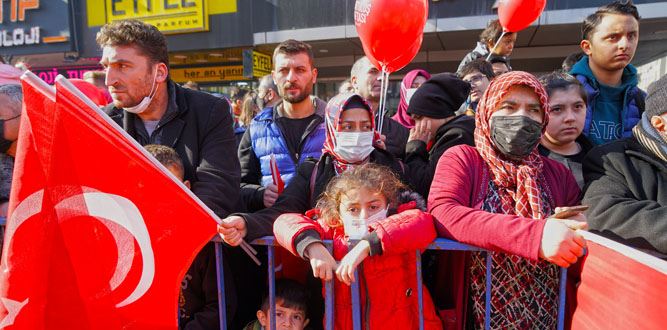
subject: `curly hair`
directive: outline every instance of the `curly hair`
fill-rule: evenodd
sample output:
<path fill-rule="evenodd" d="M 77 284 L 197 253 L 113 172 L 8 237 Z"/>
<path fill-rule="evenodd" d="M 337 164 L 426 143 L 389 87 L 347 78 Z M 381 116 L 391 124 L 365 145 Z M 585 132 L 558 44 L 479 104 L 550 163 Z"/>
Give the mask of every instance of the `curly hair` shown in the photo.
<path fill-rule="evenodd" d="M 169 67 L 167 42 L 165 36 L 154 26 L 137 20 L 131 19 L 112 22 L 103 26 L 96 36 L 96 41 L 100 47 L 111 46 L 133 46 L 137 48 L 140 53 L 147 57 L 153 63 L 163 63 Z"/>
<path fill-rule="evenodd" d="M 329 227 L 337 227 L 342 226 L 339 210 L 342 195 L 351 190 L 356 189 L 365 188 L 371 191 L 376 191 L 384 195 L 387 200 L 388 205 L 395 204 L 400 191 L 407 188 L 399 179 L 394 172 L 387 167 L 372 163 L 368 163 L 344 172 L 339 176 L 330 181 L 326 189 L 321 195 L 316 207 L 320 210 L 320 216 Z"/>

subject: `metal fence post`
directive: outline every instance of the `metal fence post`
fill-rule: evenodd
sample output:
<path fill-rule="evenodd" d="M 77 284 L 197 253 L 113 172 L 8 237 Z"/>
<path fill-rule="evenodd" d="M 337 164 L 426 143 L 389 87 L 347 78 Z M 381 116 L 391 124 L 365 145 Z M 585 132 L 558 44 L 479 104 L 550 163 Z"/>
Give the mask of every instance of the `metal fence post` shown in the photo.
<path fill-rule="evenodd" d="M 326 281 L 325 284 L 326 295 L 325 300 L 325 316 L 326 324 L 325 328 L 328 330 L 334 330 L 334 293 L 335 295 L 334 288 L 334 284 L 335 278 L 330 281 Z M 333 243 L 329 242 L 325 242 L 325 245 L 330 254 L 333 256 Z"/>
<path fill-rule="evenodd" d="M 271 320 L 270 325 L 270 330 L 276 330 L 276 317 L 275 294 L 275 272 L 274 253 L 274 249 L 273 240 L 267 245 L 268 257 L 268 265 L 269 287 L 269 296 L 270 316 Z"/>
<path fill-rule="evenodd" d="M 487 250 L 486 255 L 486 287 L 485 310 L 485 329 L 488 330 L 490 329 L 491 315 L 491 309 L 492 275 L 492 252 Z"/>
<path fill-rule="evenodd" d="M 424 323 L 423 302 L 423 293 L 422 272 L 422 268 L 421 251 L 416 249 L 416 266 L 417 284 L 417 288 L 419 312 L 419 329 L 424 330 Z"/>
<path fill-rule="evenodd" d="M 224 282 L 223 253 L 222 250 L 222 242 L 215 242 L 216 269 L 217 275 L 217 284 L 218 292 L 217 290 L 218 303 L 219 315 L 220 329 L 225 330 L 227 329 L 226 301 Z"/>
<path fill-rule="evenodd" d="M 356 280 L 352 283 L 351 288 L 353 316 L 353 330 L 361 330 L 361 311 L 360 298 L 359 271 L 358 271 L 361 265 L 355 271 L 354 275 Z"/>
<path fill-rule="evenodd" d="M 558 323 L 557 330 L 563 330 L 565 325 L 565 315 L 566 297 L 567 291 L 566 293 L 567 277 L 567 268 L 560 267 L 560 272 L 559 296 L 558 315 Z"/>

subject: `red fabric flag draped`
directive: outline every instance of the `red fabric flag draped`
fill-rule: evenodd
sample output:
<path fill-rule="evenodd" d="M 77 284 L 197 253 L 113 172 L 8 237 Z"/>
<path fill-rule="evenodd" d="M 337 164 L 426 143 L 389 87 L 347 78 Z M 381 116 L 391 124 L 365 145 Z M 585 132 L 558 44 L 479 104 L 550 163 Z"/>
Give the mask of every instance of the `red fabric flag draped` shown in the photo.
<path fill-rule="evenodd" d="M 24 112 L 19 140 L 2 263 L 0 267 L 0 328 L 15 329 L 160 329 L 177 327 L 177 300 L 181 279 L 197 252 L 216 232 L 214 215 L 181 184 L 177 182 L 135 142 L 61 83 L 57 87 L 56 104 L 34 87 L 24 81 Z"/>
<path fill-rule="evenodd" d="M 572 329 L 665 329 L 667 314 L 667 306 L 665 302 L 665 293 L 667 293 L 667 262 L 639 251 L 590 233 L 584 233 L 587 240 L 588 253 L 582 265 L 581 280 L 576 292 L 576 308 L 573 315 Z"/>

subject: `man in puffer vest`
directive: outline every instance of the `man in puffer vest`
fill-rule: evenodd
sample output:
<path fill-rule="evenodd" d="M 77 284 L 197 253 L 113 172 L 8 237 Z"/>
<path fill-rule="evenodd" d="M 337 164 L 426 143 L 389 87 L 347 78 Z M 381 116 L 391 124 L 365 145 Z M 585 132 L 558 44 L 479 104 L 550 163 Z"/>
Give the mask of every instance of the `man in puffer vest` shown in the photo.
<path fill-rule="evenodd" d="M 313 86 L 317 77 L 317 70 L 313 65 L 313 54 L 311 46 L 303 42 L 291 39 L 283 42 L 276 47 L 273 56 L 274 69 L 272 76 L 282 101 L 272 107 L 266 107 L 254 118 L 240 143 L 238 153 L 241 166 L 241 181 L 242 195 L 248 212 L 254 212 L 273 205 L 279 194 L 279 189 L 272 176 L 270 161 L 273 154 L 284 186 L 288 185 L 299 164 L 309 157 L 320 158 L 325 137 L 324 114 L 325 102 L 311 95 Z"/>

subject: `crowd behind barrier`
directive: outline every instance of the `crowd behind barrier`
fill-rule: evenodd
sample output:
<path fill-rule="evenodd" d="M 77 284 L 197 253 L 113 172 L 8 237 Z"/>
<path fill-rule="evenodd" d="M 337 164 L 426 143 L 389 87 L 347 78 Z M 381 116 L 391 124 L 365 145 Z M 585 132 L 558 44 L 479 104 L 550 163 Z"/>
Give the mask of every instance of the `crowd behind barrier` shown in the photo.
<path fill-rule="evenodd" d="M 276 304 L 275 294 L 276 270 L 274 257 L 276 247 L 281 248 L 272 236 L 265 236 L 250 243 L 258 246 L 266 246 L 267 251 L 269 299 L 271 320 L 275 320 Z M 226 309 L 224 279 L 225 275 L 222 271 L 222 240 L 216 235 L 215 241 L 217 270 L 219 315 L 222 330 L 227 330 Z M 475 251 L 486 252 L 486 250 L 444 238 L 437 238 L 427 248 L 427 250 L 440 251 Z M 334 299 L 333 280 L 326 282 L 325 287 L 326 292 L 325 299 L 325 330 L 334 330 Z M 352 296 L 353 330 L 362 330 L 362 324 L 359 281 L 354 281 L 350 287 Z M 558 330 L 564 329 L 565 315 L 567 269 L 561 267 L 560 272 L 558 318 Z M 416 255 L 417 271 L 415 275 L 415 279 L 420 306 L 419 311 L 419 330 L 424 330 L 423 309 L 423 287 L 421 269 L 421 251 L 417 250 Z M 491 255 L 487 253 L 486 260 L 486 266 L 485 329 L 490 329 L 490 299 L 492 274 Z M 328 249 L 332 252 L 332 241 L 324 241 Z M 270 330 L 275 330 L 275 322 L 270 325 Z M 354 278 L 359 278 L 356 270 Z"/>

